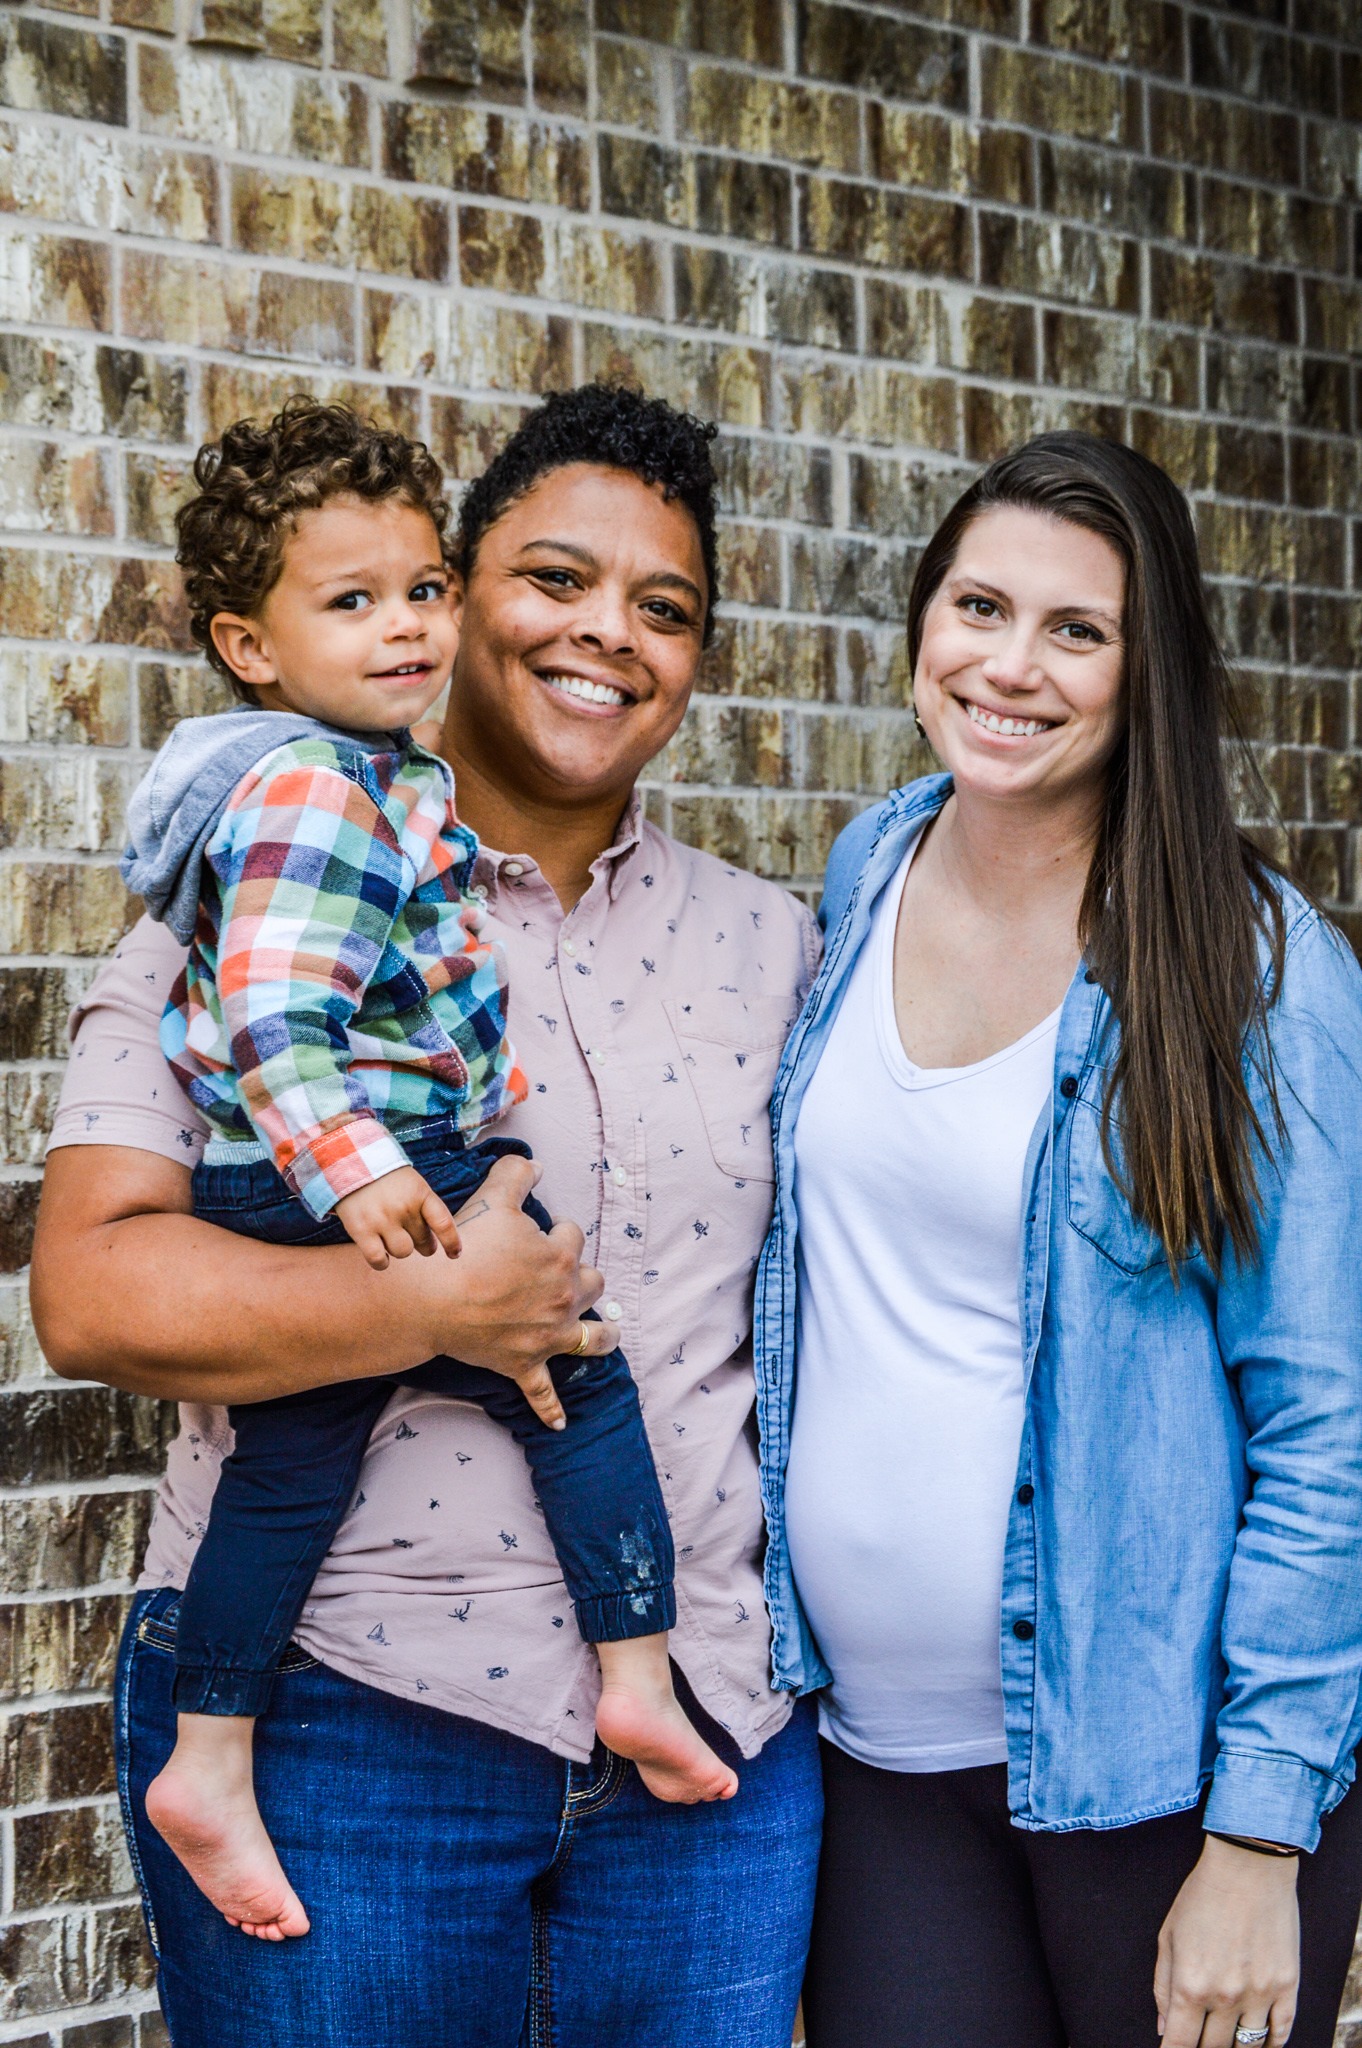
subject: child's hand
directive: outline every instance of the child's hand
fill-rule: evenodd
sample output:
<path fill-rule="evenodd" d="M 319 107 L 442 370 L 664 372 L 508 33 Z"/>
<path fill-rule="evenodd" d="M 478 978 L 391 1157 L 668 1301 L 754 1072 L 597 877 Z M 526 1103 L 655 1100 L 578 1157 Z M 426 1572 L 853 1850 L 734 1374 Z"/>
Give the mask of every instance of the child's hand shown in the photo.
<path fill-rule="evenodd" d="M 334 1213 L 373 1269 L 385 1270 L 391 1257 L 405 1258 L 414 1250 L 426 1257 L 434 1253 L 437 1241 L 450 1258 L 458 1256 L 462 1243 L 451 1212 L 415 1168 L 401 1167 L 339 1199 Z"/>

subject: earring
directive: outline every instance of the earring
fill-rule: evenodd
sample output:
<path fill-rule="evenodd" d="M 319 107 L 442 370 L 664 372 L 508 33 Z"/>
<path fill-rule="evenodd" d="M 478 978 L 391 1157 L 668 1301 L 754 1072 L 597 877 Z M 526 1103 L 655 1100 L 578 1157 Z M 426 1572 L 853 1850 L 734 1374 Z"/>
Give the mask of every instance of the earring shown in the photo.
<path fill-rule="evenodd" d="M 911 707 L 913 719 L 919 737 L 925 742 L 928 737 L 917 710 L 915 701 Z"/>

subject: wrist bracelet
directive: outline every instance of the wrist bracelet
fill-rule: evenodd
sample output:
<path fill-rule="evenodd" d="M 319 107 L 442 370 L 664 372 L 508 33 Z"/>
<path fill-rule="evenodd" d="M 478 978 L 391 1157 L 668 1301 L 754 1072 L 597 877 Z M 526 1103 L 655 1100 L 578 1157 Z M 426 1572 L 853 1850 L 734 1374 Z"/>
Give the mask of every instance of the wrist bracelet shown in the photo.
<path fill-rule="evenodd" d="M 1301 1854 L 1299 1848 L 1281 1844 L 1274 1844 L 1213 1830 L 1206 1830 L 1215 1838 L 1251 1852 L 1277 1859 L 1294 1858 Z"/>

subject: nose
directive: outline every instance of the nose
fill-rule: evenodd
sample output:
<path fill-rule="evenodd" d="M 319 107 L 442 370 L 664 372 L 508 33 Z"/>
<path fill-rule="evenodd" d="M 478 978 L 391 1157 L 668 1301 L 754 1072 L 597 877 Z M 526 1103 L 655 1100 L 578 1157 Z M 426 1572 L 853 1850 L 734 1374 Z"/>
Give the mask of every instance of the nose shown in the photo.
<path fill-rule="evenodd" d="M 603 580 L 587 593 L 572 622 L 571 636 L 575 642 L 596 652 L 616 656 L 633 653 L 634 649 L 634 628 L 629 605 L 624 591 Z"/>
<path fill-rule="evenodd" d="M 421 638 L 425 629 L 425 623 L 421 612 L 406 595 L 390 599 L 384 623 L 384 637 L 388 639 L 400 639 Z"/>
<path fill-rule="evenodd" d="M 1012 692 L 1034 687 L 1041 680 L 1042 670 L 1036 655 L 1034 636 L 1022 622 L 1014 622 L 1008 630 L 993 639 L 988 653 L 981 663 L 981 673 L 986 680 L 1001 692 Z"/>

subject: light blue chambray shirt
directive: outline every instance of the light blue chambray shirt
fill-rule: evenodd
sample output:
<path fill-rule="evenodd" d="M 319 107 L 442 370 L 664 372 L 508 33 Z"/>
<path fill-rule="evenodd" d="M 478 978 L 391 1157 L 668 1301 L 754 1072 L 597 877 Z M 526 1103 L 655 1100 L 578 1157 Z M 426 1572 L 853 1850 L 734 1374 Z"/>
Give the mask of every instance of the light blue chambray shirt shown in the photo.
<path fill-rule="evenodd" d="M 1260 1250 L 1246 1268 L 1227 1257 L 1220 1283 L 1198 1255 L 1175 1287 L 1157 1238 L 1133 1216 L 1102 1161 L 1099 1103 L 1119 1032 L 1104 991 L 1079 968 L 1060 1013 L 1053 1095 L 1034 1132 L 1024 1175 L 1019 1297 L 1027 1406 L 1005 1553 L 1001 1629 L 1010 1804 L 1016 1825 L 1037 1831 L 1121 1826 L 1193 1806 L 1211 1778 L 1205 1826 L 1314 1848 L 1320 1820 L 1351 1783 L 1362 1714 L 1362 972 L 1338 934 L 1288 887 L 1286 967 L 1269 1026 L 1288 1143 L 1261 1171 Z M 880 893 L 899 867 L 909 836 L 947 801 L 950 778 L 934 775 L 896 792 L 840 835 L 827 870 L 825 963 L 787 1046 L 771 1104 L 777 1163 L 777 1210 L 758 1273 L 755 1339 L 769 1543 L 766 1571 L 777 1687 L 810 1691 L 830 1678 L 798 1602 L 783 1523 L 783 1490 L 797 1377 L 794 1125 Z"/>

